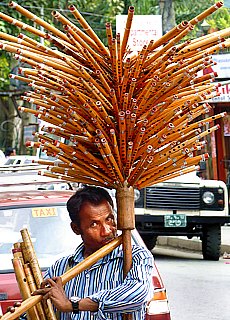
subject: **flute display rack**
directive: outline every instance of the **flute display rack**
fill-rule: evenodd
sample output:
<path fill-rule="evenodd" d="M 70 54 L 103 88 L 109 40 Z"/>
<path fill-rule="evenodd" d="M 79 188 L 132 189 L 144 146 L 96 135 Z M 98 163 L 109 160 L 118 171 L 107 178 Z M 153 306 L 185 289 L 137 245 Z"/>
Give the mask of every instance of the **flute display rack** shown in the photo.
<path fill-rule="evenodd" d="M 48 165 L 48 170 L 42 174 L 57 178 L 116 189 L 124 185 L 142 188 L 187 172 L 194 171 L 200 160 L 208 158 L 206 154 L 197 156 L 196 151 L 202 149 L 204 137 L 219 128 L 212 124 L 214 120 L 225 115 L 223 113 L 195 122 L 196 117 L 209 112 L 212 107 L 205 101 L 217 95 L 217 84 L 213 82 L 215 74 L 197 76 L 198 72 L 213 65 L 211 54 L 230 46 L 230 40 L 226 39 L 230 33 L 230 28 L 212 33 L 194 40 L 181 42 L 183 38 L 193 29 L 195 25 L 222 6 L 222 2 L 217 3 L 190 21 L 183 21 L 156 41 L 150 41 L 138 54 L 128 55 L 127 43 L 134 13 L 134 7 L 129 7 L 126 26 L 122 41 L 119 34 L 113 35 L 110 22 L 106 24 L 108 46 L 104 45 L 73 4 L 68 7 L 81 29 L 57 11 L 51 13 L 60 23 L 61 31 L 14 2 L 8 4 L 37 25 L 44 27 L 44 31 L 21 22 L 0 12 L 0 18 L 32 34 L 33 39 L 22 33 L 17 37 L 1 32 L 0 48 L 15 54 L 15 58 L 31 66 L 31 68 L 20 68 L 21 75 L 10 75 L 10 77 L 26 82 L 33 89 L 21 98 L 31 104 L 31 108 L 19 107 L 21 111 L 32 113 L 37 118 L 53 125 L 42 128 L 43 133 L 35 133 L 39 142 L 26 144 L 36 147 L 41 147 L 48 155 L 56 157 L 59 161 L 38 161 Z M 66 139 L 64 143 L 49 137 L 49 133 Z M 42 45 L 39 41 L 39 37 L 44 38 L 47 45 Z M 38 41 L 34 40 L 34 35 L 38 35 Z"/>

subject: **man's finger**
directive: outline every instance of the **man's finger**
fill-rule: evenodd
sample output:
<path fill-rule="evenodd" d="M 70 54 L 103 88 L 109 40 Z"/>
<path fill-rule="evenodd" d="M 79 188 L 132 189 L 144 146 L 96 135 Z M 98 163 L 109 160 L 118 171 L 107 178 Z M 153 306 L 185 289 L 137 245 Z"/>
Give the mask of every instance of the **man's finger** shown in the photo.
<path fill-rule="evenodd" d="M 31 295 L 34 295 L 32 296 L 37 295 L 43 295 L 47 294 L 50 290 L 50 288 L 45 288 L 43 289 L 38 289 L 31 293 Z"/>
<path fill-rule="evenodd" d="M 62 279 L 59 275 L 59 277 L 53 277 L 52 279 L 56 284 L 61 285 L 62 285 Z"/>

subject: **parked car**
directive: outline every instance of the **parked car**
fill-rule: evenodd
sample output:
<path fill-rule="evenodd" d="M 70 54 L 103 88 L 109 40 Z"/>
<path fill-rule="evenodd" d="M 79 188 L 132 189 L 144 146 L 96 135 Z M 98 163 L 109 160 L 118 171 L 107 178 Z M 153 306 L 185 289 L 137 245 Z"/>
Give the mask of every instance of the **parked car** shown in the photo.
<path fill-rule="evenodd" d="M 38 157 L 34 156 L 24 155 L 14 155 L 16 156 L 11 156 L 5 159 L 4 166 L 16 166 L 21 165 L 19 166 L 28 165 L 36 165 L 33 162 L 33 160 L 38 160 Z"/>
<path fill-rule="evenodd" d="M 140 190 L 136 190 L 135 212 L 136 226 L 146 245 L 151 250 L 155 245 L 157 240 L 157 236 L 186 236 L 190 239 L 197 236 L 202 242 L 202 252 L 204 260 L 219 260 L 221 243 L 221 227 L 230 222 L 228 192 L 226 184 L 223 181 L 202 179 L 196 175 L 195 171 L 145 188 Z"/>
<path fill-rule="evenodd" d="M 66 207 L 66 203 L 73 192 L 69 190 L 63 191 L 33 190 L 31 191 L 10 191 L 0 192 L 0 315 L 5 313 L 8 307 L 14 305 L 15 301 L 20 301 L 21 299 L 14 272 L 11 261 L 12 257 L 11 249 L 15 242 L 21 241 L 21 229 L 27 228 L 30 234 L 41 269 L 44 270 L 61 256 L 71 253 L 80 242 L 81 238 L 70 232 L 70 222 L 68 213 Z M 170 320 L 170 313 L 165 288 L 156 265 L 154 267 L 152 281 L 155 291 L 154 295 L 149 303 L 146 316 L 146 320 Z M 134 241 L 144 247 L 145 245 L 137 231 L 133 230 L 132 236 Z"/>
<path fill-rule="evenodd" d="M 9 190 L 13 191 L 32 190 L 40 189 L 38 190 L 74 190 L 80 185 L 77 183 L 69 182 L 67 181 L 53 178 L 40 174 L 42 171 L 38 170 L 41 168 L 36 168 L 36 170 L 32 167 L 22 171 L 20 166 L 12 171 L 4 170 L 0 171 L 0 192 Z"/>

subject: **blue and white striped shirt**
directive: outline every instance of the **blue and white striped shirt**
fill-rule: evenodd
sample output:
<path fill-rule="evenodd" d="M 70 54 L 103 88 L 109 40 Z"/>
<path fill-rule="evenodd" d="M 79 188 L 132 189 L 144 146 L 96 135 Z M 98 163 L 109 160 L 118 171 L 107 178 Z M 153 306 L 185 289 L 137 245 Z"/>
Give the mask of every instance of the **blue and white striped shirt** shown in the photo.
<path fill-rule="evenodd" d="M 122 320 L 122 313 L 132 313 L 132 320 L 141 320 L 145 318 L 146 307 L 146 303 L 150 295 L 151 277 L 153 266 L 153 258 L 151 252 L 140 246 L 132 245 L 132 268 L 123 281 L 123 253 L 122 246 L 119 246 L 110 253 L 98 261 L 91 267 L 75 277 L 65 285 L 65 290 L 67 297 L 76 296 L 83 298 L 88 297 L 99 304 L 99 308 L 97 312 L 81 311 L 77 314 L 69 313 L 60 313 L 60 320 L 65 320 L 69 319 L 76 320 L 103 320 L 107 319 Z M 60 259 L 46 271 L 45 278 L 49 278 L 62 275 L 65 271 L 74 266 L 83 260 L 83 252 L 84 246 L 82 243 L 76 250 L 74 254 Z"/>

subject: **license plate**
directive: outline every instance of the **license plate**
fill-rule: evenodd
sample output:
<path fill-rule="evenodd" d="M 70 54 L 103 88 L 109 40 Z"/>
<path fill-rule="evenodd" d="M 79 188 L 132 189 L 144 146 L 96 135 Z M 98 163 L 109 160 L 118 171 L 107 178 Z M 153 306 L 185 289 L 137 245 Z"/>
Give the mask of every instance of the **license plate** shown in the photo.
<path fill-rule="evenodd" d="M 170 215 L 165 215 L 164 218 L 164 226 L 167 227 L 186 227 L 187 223 L 186 215 L 182 214 L 172 214 Z"/>

